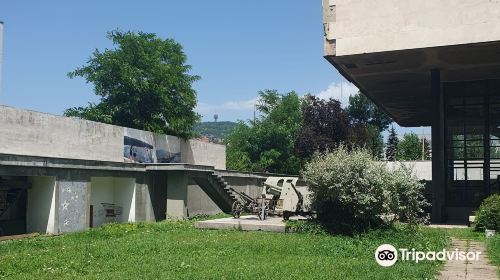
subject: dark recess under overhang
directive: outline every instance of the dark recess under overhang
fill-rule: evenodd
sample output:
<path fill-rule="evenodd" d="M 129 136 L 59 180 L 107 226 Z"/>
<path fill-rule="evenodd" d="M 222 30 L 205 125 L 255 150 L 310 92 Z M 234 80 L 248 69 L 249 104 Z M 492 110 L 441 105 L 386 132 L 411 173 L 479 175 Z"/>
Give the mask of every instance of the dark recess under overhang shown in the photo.
<path fill-rule="evenodd" d="M 366 95 L 391 116 L 399 125 L 410 127 L 431 125 L 430 69 L 441 69 L 441 82 L 469 81 L 500 78 L 500 40 L 495 42 L 481 43 L 414 49 L 340 56 L 324 56 L 347 79 L 354 84 Z"/>

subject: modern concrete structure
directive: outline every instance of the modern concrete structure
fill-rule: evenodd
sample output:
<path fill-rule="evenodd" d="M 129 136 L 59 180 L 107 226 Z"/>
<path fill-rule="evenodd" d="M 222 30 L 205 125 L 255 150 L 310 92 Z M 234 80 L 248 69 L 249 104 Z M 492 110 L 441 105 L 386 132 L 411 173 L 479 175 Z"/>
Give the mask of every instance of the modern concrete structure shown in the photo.
<path fill-rule="evenodd" d="M 0 106 L 0 236 L 36 232 L 55 234 L 83 230 L 111 222 L 157 221 L 167 219 L 182 219 L 199 214 L 213 214 L 230 210 L 235 197 L 230 188 L 255 196 L 261 192 L 261 186 L 269 174 L 255 174 L 225 170 L 225 146 L 192 140 L 185 141 L 176 137 L 72 118 L 62 117 L 4 106 Z"/>
<path fill-rule="evenodd" d="M 432 126 L 432 219 L 437 222 L 456 219 L 464 220 L 480 203 L 482 199 L 499 188 L 500 162 L 500 1 L 423 0 L 419 1 L 405 0 L 323 0 L 324 16 L 324 56 L 341 74 L 390 115 L 401 126 Z"/>
<path fill-rule="evenodd" d="M 0 96 L 2 93 L 2 87 L 3 75 L 2 71 L 3 67 L 3 34 L 4 24 L 1 20 L 0 22 Z"/>

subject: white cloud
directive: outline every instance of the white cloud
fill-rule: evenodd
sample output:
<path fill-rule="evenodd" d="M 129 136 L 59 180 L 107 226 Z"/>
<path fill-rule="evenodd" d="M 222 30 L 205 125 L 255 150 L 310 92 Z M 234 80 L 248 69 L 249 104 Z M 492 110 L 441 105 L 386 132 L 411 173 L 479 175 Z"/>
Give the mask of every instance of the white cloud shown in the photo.
<path fill-rule="evenodd" d="M 348 106 L 349 96 L 357 94 L 359 90 L 356 86 L 351 83 L 347 82 L 334 82 L 329 85 L 328 88 L 314 95 L 322 99 L 326 99 L 333 98 L 340 101 L 343 107 Z"/>

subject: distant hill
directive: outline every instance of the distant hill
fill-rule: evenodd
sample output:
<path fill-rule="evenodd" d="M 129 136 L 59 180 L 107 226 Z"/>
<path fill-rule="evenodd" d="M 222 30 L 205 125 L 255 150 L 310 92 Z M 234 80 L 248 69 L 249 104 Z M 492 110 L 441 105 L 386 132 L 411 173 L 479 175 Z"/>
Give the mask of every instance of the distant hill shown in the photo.
<path fill-rule="evenodd" d="M 203 122 L 196 125 L 194 129 L 197 132 L 203 136 L 219 138 L 224 138 L 224 136 L 232 130 L 237 124 L 238 123 L 227 121 L 223 121 L 221 122 Z"/>

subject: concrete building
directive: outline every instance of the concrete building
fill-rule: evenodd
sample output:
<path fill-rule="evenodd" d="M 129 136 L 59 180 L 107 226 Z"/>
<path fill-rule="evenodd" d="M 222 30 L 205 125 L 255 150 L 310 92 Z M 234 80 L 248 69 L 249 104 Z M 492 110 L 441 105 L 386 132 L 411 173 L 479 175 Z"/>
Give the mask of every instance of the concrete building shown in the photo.
<path fill-rule="evenodd" d="M 186 141 L 176 137 L 78 119 L 62 117 L 4 106 L 0 106 L 0 235 L 7 235 L 36 232 L 56 234 L 83 230 L 111 222 L 157 221 L 167 219 L 182 219 L 198 214 L 213 214 L 223 211 L 230 211 L 235 195 L 231 188 L 255 197 L 261 192 L 261 185 L 268 175 L 229 171 L 225 169 L 225 146 L 193 140 Z"/>
<path fill-rule="evenodd" d="M 468 1 L 454 0 L 370 0 L 323 0 L 324 16 L 324 56 L 339 72 L 392 117 L 401 126 L 432 126 L 432 218 L 435 222 L 466 220 L 486 196 L 499 190 L 500 158 L 500 1 L 472 0 Z"/>

